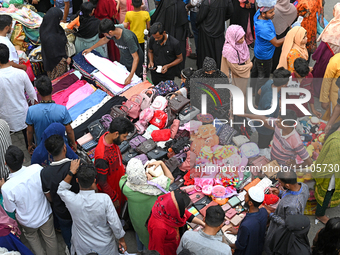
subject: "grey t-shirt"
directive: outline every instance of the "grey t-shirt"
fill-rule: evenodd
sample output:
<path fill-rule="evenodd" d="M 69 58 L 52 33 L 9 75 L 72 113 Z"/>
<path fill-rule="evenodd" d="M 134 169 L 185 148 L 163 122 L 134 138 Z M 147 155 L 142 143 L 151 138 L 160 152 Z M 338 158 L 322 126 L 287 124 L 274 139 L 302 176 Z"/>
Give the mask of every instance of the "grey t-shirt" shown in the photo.
<path fill-rule="evenodd" d="M 136 52 L 138 52 L 139 58 L 139 63 L 137 68 L 136 75 L 140 75 L 140 69 L 142 68 L 143 58 L 143 52 L 138 42 L 138 40 L 136 36 L 133 32 L 129 30 L 124 28 L 123 24 L 117 24 L 115 28 L 119 28 L 123 29 L 122 35 L 120 39 L 116 39 L 115 37 L 109 38 L 107 39 L 113 39 L 120 52 L 120 60 L 119 62 L 123 65 L 130 71 L 131 71 L 133 60 L 132 54 Z"/>

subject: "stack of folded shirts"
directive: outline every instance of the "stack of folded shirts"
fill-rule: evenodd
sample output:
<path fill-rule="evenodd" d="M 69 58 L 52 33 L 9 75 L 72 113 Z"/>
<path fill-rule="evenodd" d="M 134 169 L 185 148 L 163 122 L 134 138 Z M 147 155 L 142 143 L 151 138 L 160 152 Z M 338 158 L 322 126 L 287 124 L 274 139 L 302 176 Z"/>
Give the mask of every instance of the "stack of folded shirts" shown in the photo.
<path fill-rule="evenodd" d="M 81 72 L 86 78 L 93 80 L 93 78 L 91 74 L 92 73 L 96 70 L 96 68 L 86 61 L 86 60 L 82 52 L 80 52 L 77 54 L 72 58 L 74 62 L 73 64 L 75 68 Z M 90 52 L 98 56 L 102 56 L 97 51 L 93 50 L 94 51 Z"/>

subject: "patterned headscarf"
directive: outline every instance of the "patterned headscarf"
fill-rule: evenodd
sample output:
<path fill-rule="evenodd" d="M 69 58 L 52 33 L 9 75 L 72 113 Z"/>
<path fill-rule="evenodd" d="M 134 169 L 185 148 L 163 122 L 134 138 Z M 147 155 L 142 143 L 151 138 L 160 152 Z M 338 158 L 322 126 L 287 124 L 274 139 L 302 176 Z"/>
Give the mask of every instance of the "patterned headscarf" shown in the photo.
<path fill-rule="evenodd" d="M 160 189 L 154 186 L 147 183 L 148 182 L 147 177 L 145 173 L 145 169 L 141 160 L 133 158 L 128 162 L 126 169 L 127 178 L 127 182 L 126 184 L 131 190 L 139 192 L 148 195 L 159 195 L 163 193 Z M 166 189 L 168 182 L 168 177 L 167 177 L 163 175 L 161 176 L 153 179 L 152 182 L 157 184 L 159 185 L 164 189 Z"/>
<path fill-rule="evenodd" d="M 207 57 L 206 56 L 203 62 L 203 70 L 206 72 L 210 71 L 214 71 L 217 70 L 217 66 L 216 62 L 213 58 Z"/>
<path fill-rule="evenodd" d="M 232 25 L 228 27 L 228 28 L 225 35 L 225 41 L 222 54 L 230 63 L 236 64 L 240 64 L 246 62 L 250 57 L 249 50 L 247 46 L 246 40 L 241 44 L 236 43 L 245 35 L 245 33 L 242 27 L 238 25 Z"/>

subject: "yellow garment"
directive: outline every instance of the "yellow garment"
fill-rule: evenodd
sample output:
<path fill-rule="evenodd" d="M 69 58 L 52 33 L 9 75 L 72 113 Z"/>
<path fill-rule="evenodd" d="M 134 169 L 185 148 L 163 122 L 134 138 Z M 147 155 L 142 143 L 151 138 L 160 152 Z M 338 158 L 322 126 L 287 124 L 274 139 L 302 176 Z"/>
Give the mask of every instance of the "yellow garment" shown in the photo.
<path fill-rule="evenodd" d="M 288 55 L 292 49 L 296 49 L 304 59 L 308 60 L 308 52 L 306 46 L 306 44 L 301 44 L 301 42 L 305 36 L 307 32 L 303 27 L 297 26 L 293 28 L 287 33 L 287 34 L 283 45 L 279 63 L 277 67 L 278 68 L 283 66 L 286 70 L 288 67 L 288 58 L 287 60 Z"/>
<path fill-rule="evenodd" d="M 130 30 L 135 33 L 136 37 L 137 35 L 138 41 L 139 43 L 143 43 L 145 42 L 144 37 L 144 31 L 146 28 L 146 24 L 149 20 L 150 22 L 150 16 L 148 12 L 146 11 L 137 11 L 139 12 L 133 11 L 129 11 L 128 13 L 127 11 L 125 18 L 124 23 L 129 23 L 130 25 Z"/>
<path fill-rule="evenodd" d="M 293 72 L 294 70 L 294 63 L 297 58 L 303 58 L 300 52 L 296 49 L 291 49 L 291 50 L 287 56 L 287 65 L 288 63 L 287 69 L 288 71 Z M 307 58 L 306 60 L 308 60 Z"/>
<path fill-rule="evenodd" d="M 335 109 L 333 108 L 337 105 L 338 93 L 339 88 L 338 87 L 335 83 L 337 79 L 340 75 L 340 53 L 338 53 L 331 58 L 327 66 L 322 84 L 320 94 L 320 102 L 323 103 L 331 103 L 325 113 L 322 119 L 326 121 L 330 120 L 331 107 L 330 109 L 331 106 L 333 111 Z M 340 116 L 337 120 L 338 121 L 340 120 Z"/>

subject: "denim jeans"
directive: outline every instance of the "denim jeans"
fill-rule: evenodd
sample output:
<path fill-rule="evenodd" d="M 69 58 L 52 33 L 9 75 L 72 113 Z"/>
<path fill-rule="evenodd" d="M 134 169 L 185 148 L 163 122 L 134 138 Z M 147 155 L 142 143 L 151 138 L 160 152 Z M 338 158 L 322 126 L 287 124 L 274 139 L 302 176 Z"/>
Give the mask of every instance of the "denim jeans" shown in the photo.
<path fill-rule="evenodd" d="M 196 53 L 197 54 L 198 38 L 198 28 L 196 26 L 196 22 L 197 14 L 199 13 L 190 11 L 190 18 L 191 26 L 194 36 L 195 45 Z"/>
<path fill-rule="evenodd" d="M 255 93 L 255 105 L 259 104 L 260 95 L 258 94 L 258 90 L 267 82 L 270 76 L 272 65 L 272 59 L 266 60 L 262 60 L 258 59 L 255 57 L 254 65 L 251 71 L 251 84 L 250 84 L 253 89 L 253 93 Z"/>
<path fill-rule="evenodd" d="M 138 253 L 139 252 L 146 250 L 146 248 L 140 240 L 136 232 L 136 240 Z"/>
<path fill-rule="evenodd" d="M 62 236 L 69 250 L 70 252 L 71 250 L 71 245 L 72 227 L 72 220 L 63 219 L 61 218 L 56 214 L 55 215 L 59 223 L 60 228 Z"/>

